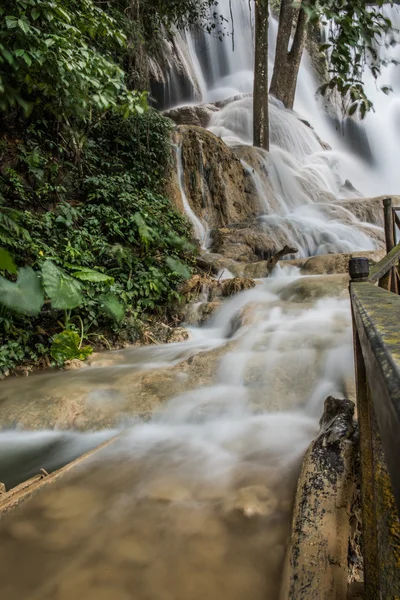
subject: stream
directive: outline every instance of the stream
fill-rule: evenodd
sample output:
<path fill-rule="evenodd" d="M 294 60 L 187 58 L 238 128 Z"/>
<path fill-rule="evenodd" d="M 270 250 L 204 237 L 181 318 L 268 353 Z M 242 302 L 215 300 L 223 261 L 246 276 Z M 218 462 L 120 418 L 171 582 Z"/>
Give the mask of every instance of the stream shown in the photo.
<path fill-rule="evenodd" d="M 46 490 L 5 520 L 1 528 L 0 577 L 7 600 L 22 599 L 128 598 L 134 589 L 136 599 L 259 598 L 278 598 L 284 555 L 289 535 L 291 508 L 301 460 L 312 438 L 316 436 L 324 399 L 331 394 L 342 398 L 353 370 L 349 305 L 344 285 L 338 287 L 336 298 L 302 299 L 302 279 L 295 268 L 284 268 L 255 287 L 227 300 L 206 327 L 191 329 L 191 339 L 187 342 L 106 353 L 89 367 L 78 371 L 40 375 L 2 382 L 0 408 L 1 422 L 11 422 L 17 405 L 20 425 L 52 413 L 53 425 L 65 410 L 64 405 L 83 397 L 95 417 L 98 410 L 113 427 L 96 433 L 69 431 L 7 431 L 0 434 L 0 477 L 14 483 L 43 467 L 49 471 L 119 432 L 119 439 L 90 458 L 60 487 Z M 159 406 L 150 422 L 140 421 L 126 408 L 134 380 L 145 375 L 157 386 L 152 402 Z M 175 384 L 184 391 L 159 404 L 166 382 L 158 376 L 167 366 L 175 373 Z M 196 362 L 202 357 L 210 378 L 203 386 L 196 386 Z M 22 563 L 25 577 L 16 576 Z M 178 369 L 184 364 L 189 366 L 186 372 Z M 17 551 L 18 562 L 11 560 Z"/>

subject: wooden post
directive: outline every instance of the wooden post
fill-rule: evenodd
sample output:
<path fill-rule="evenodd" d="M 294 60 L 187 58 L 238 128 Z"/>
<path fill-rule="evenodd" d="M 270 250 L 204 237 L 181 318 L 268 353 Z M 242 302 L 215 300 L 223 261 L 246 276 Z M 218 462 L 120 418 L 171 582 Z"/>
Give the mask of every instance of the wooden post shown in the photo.
<path fill-rule="evenodd" d="M 369 274 L 369 263 L 367 258 L 363 257 L 357 257 L 349 259 L 349 272 L 350 280 L 360 282 L 367 281 Z"/>
<path fill-rule="evenodd" d="M 384 212 L 384 224 L 386 244 L 387 254 L 391 251 L 395 245 L 394 236 L 393 211 L 392 208 L 392 198 L 386 198 L 383 200 Z"/>

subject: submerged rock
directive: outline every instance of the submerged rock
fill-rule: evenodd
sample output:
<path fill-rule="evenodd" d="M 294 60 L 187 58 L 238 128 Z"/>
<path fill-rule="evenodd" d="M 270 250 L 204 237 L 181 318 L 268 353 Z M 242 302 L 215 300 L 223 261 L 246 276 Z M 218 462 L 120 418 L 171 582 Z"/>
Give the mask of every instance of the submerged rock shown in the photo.
<path fill-rule="evenodd" d="M 227 517 L 243 516 L 247 518 L 262 517 L 269 517 L 278 509 L 278 497 L 269 488 L 259 485 L 253 485 L 236 490 L 230 493 L 224 500 L 222 506 L 222 512 Z"/>

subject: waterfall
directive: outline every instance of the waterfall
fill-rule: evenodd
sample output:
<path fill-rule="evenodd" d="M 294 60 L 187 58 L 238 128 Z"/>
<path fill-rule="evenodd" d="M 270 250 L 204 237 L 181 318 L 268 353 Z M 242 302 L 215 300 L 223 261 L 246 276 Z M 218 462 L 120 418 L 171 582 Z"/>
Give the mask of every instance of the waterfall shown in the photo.
<path fill-rule="evenodd" d="M 396 164 L 400 143 L 400 73 L 394 64 L 384 69 L 378 85 L 390 84 L 395 92 L 387 96 L 377 90 L 377 85 L 370 73 L 365 73 L 366 91 L 376 105 L 376 112 L 368 115 L 363 123 L 354 118 L 340 122 L 340 114 L 335 120 L 323 110 L 321 101 L 316 96 L 317 84 L 309 57 L 305 51 L 300 68 L 294 111 L 287 110 L 276 100 L 270 98 L 270 130 L 271 152 L 265 161 L 275 195 L 278 199 L 278 216 L 286 216 L 292 210 L 302 206 L 356 196 L 370 196 L 397 192 L 400 185 L 400 177 Z M 186 32 L 186 40 L 192 64 L 191 70 L 195 75 L 202 93 L 202 102 L 225 101 L 219 111 L 213 114 L 209 129 L 229 145 L 252 144 L 252 103 L 253 65 L 253 18 L 251 2 L 220 0 L 218 10 L 228 19 L 224 39 L 198 31 Z M 356 233 L 357 243 L 345 229 L 351 225 L 343 223 L 341 229 L 334 223 L 336 234 L 339 230 L 344 234 L 343 243 L 334 246 L 345 252 L 353 242 L 355 250 L 365 243 L 365 223 L 361 227 L 364 233 L 361 237 Z M 269 61 L 271 74 L 274 60 L 277 20 L 271 16 Z M 385 9 L 396 26 L 400 23 L 399 7 Z M 400 52 L 384 46 L 380 50 L 383 58 Z M 313 227 L 318 220 L 322 226 L 323 216 L 314 214 L 307 227 Z M 333 149 L 328 151 L 316 133 Z M 328 218 L 328 228 L 335 218 Z M 296 230 L 301 226 L 296 217 Z M 304 214 L 309 215 L 312 210 L 308 209 Z M 357 221 L 350 227 L 357 228 Z"/>
<path fill-rule="evenodd" d="M 207 248 L 208 238 L 208 231 L 201 221 L 196 215 L 189 204 L 185 190 L 184 172 L 182 158 L 182 147 L 179 143 L 176 147 L 176 154 L 177 166 L 178 182 L 182 201 L 184 210 L 187 216 L 193 225 L 195 236 L 199 241 L 203 249 Z"/>

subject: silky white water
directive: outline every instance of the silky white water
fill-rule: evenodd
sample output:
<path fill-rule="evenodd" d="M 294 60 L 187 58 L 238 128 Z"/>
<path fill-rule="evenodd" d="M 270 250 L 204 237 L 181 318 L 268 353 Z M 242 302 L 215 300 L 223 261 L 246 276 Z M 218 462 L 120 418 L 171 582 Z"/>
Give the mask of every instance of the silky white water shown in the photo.
<path fill-rule="evenodd" d="M 342 398 L 353 373 L 349 303 L 347 297 L 302 302 L 294 286 L 303 280 L 296 269 L 278 269 L 276 275 L 226 301 L 206 327 L 192 330 L 192 340 L 180 344 L 119 351 L 97 358 L 91 367 L 71 373 L 3 381 L 0 415 L 3 424 L 11 414 L 20 428 L 35 414 L 59 406 L 59 413 L 65 412 L 64 403 L 77 403 L 82 396 L 94 419 L 108 405 L 107 420 L 114 428 L 94 435 L 56 432 L 0 433 L 0 446 L 5 460 L 0 462 L 0 476 L 14 465 L 13 479 L 32 471 L 32 467 L 52 469 L 64 449 L 66 462 L 72 451 L 83 450 L 120 431 L 120 439 L 99 452 L 56 489 L 49 488 L 5 520 L 0 531 L 0 576 L 7 600 L 28 599 L 71 600 L 77 596 L 127 600 L 135 589 L 135 598 L 190 600 L 229 598 L 278 599 L 283 562 L 289 534 L 291 507 L 301 459 L 310 441 L 316 435 L 323 402 L 329 393 Z M 133 424 L 135 408 L 140 412 L 137 378 L 143 374 L 156 390 L 151 422 Z M 183 391 L 158 404 L 167 382 L 164 366 L 170 364 L 177 384 Z M 35 567 L 51 558 L 47 575 Z M 203 384 L 196 384 L 199 368 Z M 204 380 L 204 370 L 214 374 Z M 188 369 L 179 368 L 188 361 Z"/>
<path fill-rule="evenodd" d="M 400 187 L 400 179 L 391 161 L 390 178 L 387 174 L 387 160 L 382 161 L 382 148 L 390 145 L 390 156 L 395 157 L 399 137 L 391 121 L 382 118 L 384 113 L 393 116 L 391 107 L 398 105 L 394 94 L 387 96 L 373 89 L 371 75 L 365 73 L 366 89 L 377 105 L 377 113 L 371 113 L 363 123 L 347 120 L 338 130 L 330 116 L 324 112 L 321 100 L 315 96 L 318 84 L 313 74 L 309 58 L 305 52 L 300 71 L 294 112 L 287 110 L 276 100 L 270 98 L 270 152 L 266 155 L 263 167 L 268 174 L 270 189 L 260 196 L 267 214 L 285 218 L 272 218 L 273 229 L 269 229 L 269 220 L 264 220 L 264 228 L 273 237 L 298 246 L 301 257 L 324 252 L 375 249 L 382 233 L 371 231 L 368 224 L 342 220 L 335 209 L 322 211 L 317 208 L 298 211 L 298 207 L 328 201 L 396 192 Z M 212 116 L 209 129 L 229 145 L 252 144 L 252 98 L 253 64 L 253 17 L 250 3 L 224 0 L 218 4 L 221 14 L 229 15 L 232 7 L 233 24 L 229 17 L 222 43 L 218 38 L 196 31 L 186 37 L 189 53 L 192 59 L 191 72 L 195 73 L 201 90 L 203 103 L 237 97 Z M 270 18 L 270 75 L 273 67 L 277 20 Z M 393 65 L 383 73 L 378 83 L 382 84 L 384 76 L 396 82 L 398 70 Z M 399 20 L 397 7 L 389 12 L 395 25 Z M 332 150 L 323 149 L 315 133 L 331 146 Z M 315 132 L 300 120 L 303 119 L 315 127 Z M 308 244 L 309 231 L 313 231 L 313 240 Z M 378 131 L 387 137 L 376 139 Z M 188 217 L 194 222 L 193 215 L 187 210 Z M 384 49 L 387 55 L 396 51 Z M 255 181 L 257 192 L 261 183 Z M 186 191 L 181 187 L 182 199 Z M 292 218 L 291 210 L 296 211 Z"/>

